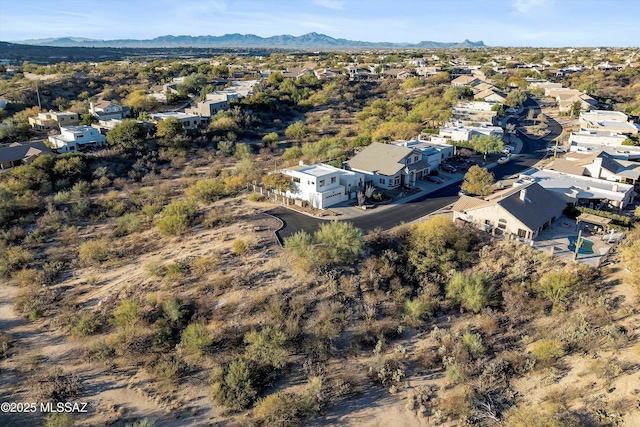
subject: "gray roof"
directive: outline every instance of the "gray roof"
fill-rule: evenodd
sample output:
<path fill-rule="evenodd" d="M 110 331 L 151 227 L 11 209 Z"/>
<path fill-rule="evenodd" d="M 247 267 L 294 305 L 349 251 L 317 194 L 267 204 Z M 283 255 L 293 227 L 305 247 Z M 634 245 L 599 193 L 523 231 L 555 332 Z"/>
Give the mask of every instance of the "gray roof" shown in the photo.
<path fill-rule="evenodd" d="M 11 162 L 24 159 L 35 155 L 44 154 L 54 154 L 43 142 L 32 142 L 26 143 L 15 143 L 8 146 L 0 147 L 0 163 Z"/>
<path fill-rule="evenodd" d="M 453 206 L 453 211 L 461 211 L 465 212 L 483 208 L 495 204 L 500 206 L 516 218 L 531 230 L 536 230 L 553 217 L 560 214 L 566 208 L 567 204 L 552 192 L 545 189 L 537 183 L 533 182 L 513 187 L 493 194 L 483 200 L 466 196 L 462 196 Z M 526 190 L 525 199 L 521 199 L 521 190 Z"/>
<path fill-rule="evenodd" d="M 413 153 L 415 149 L 387 144 L 374 142 L 347 162 L 348 168 L 372 173 L 375 171 L 378 175 L 393 176 L 406 166 L 400 162 L 405 158 Z"/>
<path fill-rule="evenodd" d="M 495 202 L 532 230 L 536 230 L 553 217 L 560 214 L 567 206 L 566 202 L 557 197 L 557 196 L 536 183 L 532 183 L 519 186 L 517 186 L 503 192 L 503 194 L 497 194 L 501 198 Z M 526 189 L 526 194 L 524 202 L 520 196 L 520 191 Z"/>

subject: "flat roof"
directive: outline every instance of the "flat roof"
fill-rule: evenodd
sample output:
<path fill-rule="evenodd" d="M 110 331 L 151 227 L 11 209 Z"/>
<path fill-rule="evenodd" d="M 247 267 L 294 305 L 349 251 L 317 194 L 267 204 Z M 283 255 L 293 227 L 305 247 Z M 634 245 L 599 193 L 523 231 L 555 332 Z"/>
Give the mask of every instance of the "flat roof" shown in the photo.
<path fill-rule="evenodd" d="M 92 126 L 84 125 L 79 125 L 75 126 L 67 126 L 61 127 L 61 131 L 63 130 L 73 132 L 83 132 L 90 129 L 94 129 L 93 128 Z"/>
<path fill-rule="evenodd" d="M 589 199 L 598 199 L 623 200 L 628 192 L 633 190 L 633 186 L 626 184 L 587 177 L 577 176 L 550 170 L 536 170 L 520 176 L 529 177 L 546 189 L 560 193 L 566 197 L 572 199 L 578 198 Z"/>

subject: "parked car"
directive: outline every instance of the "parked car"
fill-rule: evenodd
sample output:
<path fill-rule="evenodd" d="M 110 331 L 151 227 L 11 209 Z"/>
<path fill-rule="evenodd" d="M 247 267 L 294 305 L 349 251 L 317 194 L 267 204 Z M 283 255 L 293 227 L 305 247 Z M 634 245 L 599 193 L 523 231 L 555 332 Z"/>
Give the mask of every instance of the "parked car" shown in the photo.
<path fill-rule="evenodd" d="M 438 184 L 440 184 L 444 182 L 444 181 L 445 180 L 438 176 L 433 176 L 429 175 L 425 178 L 429 181 Z"/>
<path fill-rule="evenodd" d="M 442 163 L 440 166 L 440 169 L 447 172 L 453 173 L 457 172 L 457 169 L 453 166 L 446 163 Z"/>
<path fill-rule="evenodd" d="M 546 151 L 549 152 L 553 153 L 554 152 L 563 153 L 567 151 L 563 146 L 557 146 L 553 145 L 546 148 Z"/>
<path fill-rule="evenodd" d="M 515 147 L 510 145 L 505 145 L 504 148 L 503 152 L 504 154 L 508 154 L 512 153 L 515 149 Z"/>
<path fill-rule="evenodd" d="M 497 160 L 497 163 L 501 165 L 505 164 L 509 162 L 509 158 L 507 157 L 502 157 Z"/>

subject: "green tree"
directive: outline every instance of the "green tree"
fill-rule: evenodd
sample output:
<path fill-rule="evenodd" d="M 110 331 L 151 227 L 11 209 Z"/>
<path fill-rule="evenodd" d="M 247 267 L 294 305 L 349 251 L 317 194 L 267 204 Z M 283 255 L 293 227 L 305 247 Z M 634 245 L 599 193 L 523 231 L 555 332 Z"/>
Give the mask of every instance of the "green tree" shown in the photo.
<path fill-rule="evenodd" d="M 248 144 L 244 143 L 238 143 L 235 147 L 235 151 L 234 156 L 239 159 L 248 159 L 252 157 L 253 156 L 253 152 L 251 148 Z"/>
<path fill-rule="evenodd" d="M 522 104 L 526 101 L 527 97 L 526 93 L 518 90 L 512 90 L 507 96 L 504 102 L 504 105 L 514 108 Z"/>
<path fill-rule="evenodd" d="M 497 135 L 474 135 L 471 141 L 471 145 L 474 150 L 483 154 L 485 161 L 488 154 L 493 153 L 502 152 L 504 149 L 504 144 L 502 140 L 501 136 Z"/>
<path fill-rule="evenodd" d="M 158 136 L 167 139 L 173 139 L 183 134 L 184 130 L 182 122 L 178 119 L 174 117 L 168 117 L 168 118 L 161 120 L 157 123 L 156 134 Z"/>
<path fill-rule="evenodd" d="M 569 111 L 570 116 L 574 118 L 578 118 L 582 110 L 582 106 L 580 101 L 576 101 L 572 103 L 572 104 Z"/>
<path fill-rule="evenodd" d="M 276 132 L 272 132 L 262 137 L 262 142 L 264 146 L 270 146 L 275 143 L 279 141 L 279 136 Z"/>
<path fill-rule="evenodd" d="M 465 175 L 461 188 L 469 193 L 469 194 L 474 195 L 486 196 L 492 192 L 492 186 L 494 183 L 494 175 L 488 170 L 477 165 L 472 165 Z"/>
<path fill-rule="evenodd" d="M 318 231 L 315 232 L 314 239 L 319 248 L 321 253 L 330 261 L 338 263 L 350 263 L 354 262 L 363 246 L 363 235 L 362 230 L 345 221 L 333 221 L 322 223 Z"/>
<path fill-rule="evenodd" d="M 410 265 L 414 268 L 417 274 L 421 275 L 433 272 L 439 272 L 446 273 L 455 268 L 462 262 L 466 261 L 470 244 L 469 237 L 458 230 L 450 219 L 441 215 L 411 226 L 406 252 Z"/>
<path fill-rule="evenodd" d="M 292 191 L 295 189 L 291 180 L 281 173 L 273 173 L 263 177 L 262 182 L 265 187 L 272 190 L 276 190 L 281 192 Z"/>
<path fill-rule="evenodd" d="M 446 297 L 456 304 L 465 309 L 478 313 L 491 302 L 495 288 L 493 283 L 484 274 L 466 275 L 457 271 L 450 280 L 446 287 Z"/>
<path fill-rule="evenodd" d="M 0 227 L 5 226 L 17 211 L 17 203 L 13 194 L 3 186 L 0 186 Z"/>
<path fill-rule="evenodd" d="M 85 125 L 89 126 L 94 123 L 98 122 L 98 118 L 90 113 L 86 113 L 81 115 L 81 118 L 80 125 Z"/>
<path fill-rule="evenodd" d="M 534 284 L 534 289 L 538 292 L 545 298 L 550 301 L 552 305 L 552 309 L 556 309 L 562 304 L 566 304 L 568 296 L 578 282 L 578 277 L 574 272 L 563 270 L 559 271 L 549 272 L 542 276 L 540 280 Z"/>
<path fill-rule="evenodd" d="M 181 345 L 187 353 L 192 355 L 201 356 L 208 350 L 212 343 L 212 339 L 208 330 L 204 323 L 197 322 L 189 324 L 182 333 L 181 338 Z"/>
<path fill-rule="evenodd" d="M 232 410 L 239 411 L 246 408 L 254 402 L 258 397 L 263 388 L 270 383 L 270 377 L 269 373 L 255 362 L 244 359 L 239 359 L 232 362 L 226 367 L 221 366 L 213 369 L 211 377 L 212 387 L 212 398 L 219 404 L 223 405 Z"/>
<path fill-rule="evenodd" d="M 124 152 L 140 149 L 144 146 L 146 133 L 142 124 L 132 119 L 125 119 L 120 123 L 107 133 L 107 142 L 111 145 Z"/>
<path fill-rule="evenodd" d="M 284 347 L 286 340 L 286 336 L 284 332 L 272 327 L 266 327 L 258 332 L 254 331 L 246 334 L 243 341 L 248 345 L 245 351 L 247 359 L 260 363 L 264 363 L 272 366 L 275 368 L 280 368 L 284 367 L 287 353 Z"/>
<path fill-rule="evenodd" d="M 298 140 L 302 139 L 310 134 L 309 128 L 301 121 L 298 121 L 290 125 L 289 125 L 285 131 L 285 135 L 287 139 L 292 140 Z"/>

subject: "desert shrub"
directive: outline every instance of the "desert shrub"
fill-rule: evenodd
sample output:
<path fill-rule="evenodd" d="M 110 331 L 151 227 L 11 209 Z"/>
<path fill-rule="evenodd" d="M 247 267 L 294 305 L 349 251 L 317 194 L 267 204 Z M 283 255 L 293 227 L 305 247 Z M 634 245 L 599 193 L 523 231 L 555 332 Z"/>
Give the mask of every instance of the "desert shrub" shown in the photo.
<path fill-rule="evenodd" d="M 542 367 L 548 366 L 564 355 L 564 350 L 561 343 L 556 340 L 540 340 L 534 344 L 531 351 L 536 360 L 537 364 Z"/>
<path fill-rule="evenodd" d="M 89 360 L 106 361 L 113 359 L 116 355 L 115 349 L 113 347 L 107 340 L 98 340 L 91 345 L 87 351 L 86 354 Z"/>
<path fill-rule="evenodd" d="M 562 305 L 567 304 L 569 294 L 573 291 L 578 281 L 578 277 L 574 272 L 564 270 L 560 271 L 550 272 L 544 274 L 538 282 L 534 284 L 533 288 L 552 304 L 552 309 L 556 309 Z"/>
<path fill-rule="evenodd" d="M 457 229 L 449 218 L 445 216 L 436 216 L 424 222 L 411 226 L 409 240 L 406 251 L 410 265 L 415 269 L 418 276 L 435 271 L 446 273 L 468 259 L 468 251 L 470 244 L 470 240 L 468 236 Z"/>
<path fill-rule="evenodd" d="M 491 302 L 495 288 L 493 283 L 483 274 L 467 275 L 457 272 L 452 277 L 446 287 L 446 297 L 463 308 L 478 313 Z"/>
<path fill-rule="evenodd" d="M 245 334 L 244 341 L 247 345 L 245 352 L 247 359 L 257 362 L 267 364 L 277 368 L 281 368 L 285 365 L 287 353 L 283 347 L 287 338 L 283 331 L 271 327 L 267 327 L 258 332 L 255 331 Z"/>
<path fill-rule="evenodd" d="M 141 209 L 141 212 L 147 217 L 148 221 L 152 221 L 155 216 L 158 213 L 162 210 L 162 207 L 160 203 L 148 203 L 144 205 L 143 205 Z"/>
<path fill-rule="evenodd" d="M 111 255 L 111 243 L 107 237 L 101 237 L 103 238 L 87 241 L 80 245 L 78 255 L 82 264 L 87 265 L 91 265 L 100 264 L 110 259 Z"/>
<path fill-rule="evenodd" d="M 100 320 L 96 314 L 92 312 L 83 312 L 74 324 L 71 331 L 72 336 L 78 338 L 93 335 L 98 332 L 102 325 L 101 324 Z"/>
<path fill-rule="evenodd" d="M 43 402 L 62 402 L 69 401 L 78 396 L 81 387 L 79 380 L 74 374 L 65 373 L 60 367 L 56 367 L 48 369 L 44 372 L 34 375 L 30 382 L 31 386 L 31 391 L 33 398 Z"/>
<path fill-rule="evenodd" d="M 253 202 L 257 202 L 261 201 L 263 197 L 261 194 L 254 192 L 253 192 L 249 194 L 248 199 Z"/>
<path fill-rule="evenodd" d="M 573 417 L 568 414 L 562 414 L 556 406 L 552 405 L 539 408 L 527 406 L 513 407 L 504 413 L 505 425 L 512 427 L 529 427 L 533 426 L 540 427 L 577 427 L 582 424 Z"/>
<path fill-rule="evenodd" d="M 182 333 L 181 338 L 181 343 L 182 347 L 186 353 L 198 356 L 201 356 L 207 352 L 212 343 L 212 339 L 208 330 L 205 324 L 199 322 L 189 324 Z"/>
<path fill-rule="evenodd" d="M 213 369 L 211 378 L 212 384 L 212 396 L 215 402 L 235 411 L 239 411 L 246 408 L 254 402 L 265 387 L 271 384 L 273 379 L 271 370 L 259 365 L 255 362 L 244 359 L 239 359 L 232 362 L 227 366 L 220 366 Z"/>
<path fill-rule="evenodd" d="M 164 216 L 156 221 L 156 225 L 163 236 L 178 236 L 186 233 L 189 227 L 190 222 L 188 217 L 185 215 L 171 215 L 169 216 Z"/>
<path fill-rule="evenodd" d="M 184 273 L 184 269 L 183 265 L 177 262 L 175 262 L 166 266 L 166 269 L 164 279 L 167 281 L 171 281 L 176 280 L 182 277 Z"/>
<path fill-rule="evenodd" d="M 33 255 L 28 251 L 18 246 L 11 246 L 4 249 L 0 249 L 0 276 L 7 276 L 14 271 L 26 266 L 32 261 Z"/>
<path fill-rule="evenodd" d="M 14 297 L 14 309 L 31 320 L 35 320 L 42 316 L 57 298 L 57 291 L 51 288 L 33 284 L 19 290 Z"/>
<path fill-rule="evenodd" d="M 434 304 L 427 298 L 419 297 L 414 299 L 406 299 L 404 306 L 404 319 L 410 326 L 418 327 L 424 324 L 424 320 L 434 315 Z"/>
<path fill-rule="evenodd" d="M 23 287 L 28 286 L 34 284 L 41 284 L 43 280 L 42 273 L 35 269 L 23 268 L 23 269 L 15 271 L 11 274 L 11 278 L 20 286 Z"/>
<path fill-rule="evenodd" d="M 111 191 L 104 195 L 100 195 L 97 199 L 97 204 L 101 207 L 103 212 L 109 217 L 118 217 L 124 214 L 128 207 L 126 200 L 122 200 L 116 191 Z"/>
<path fill-rule="evenodd" d="M 467 378 L 467 374 L 459 362 L 452 357 L 448 357 L 444 359 L 445 369 L 445 377 L 450 384 L 458 384 L 465 381 Z"/>
<path fill-rule="evenodd" d="M 58 205 L 68 203 L 72 196 L 71 191 L 67 190 L 62 190 L 57 193 L 54 197 L 54 202 Z"/>
<path fill-rule="evenodd" d="M 166 355 L 154 354 L 145 364 L 145 369 L 149 374 L 153 376 L 157 383 L 161 386 L 167 388 L 171 388 L 175 387 L 186 370 L 186 365 L 181 361 L 172 356 Z"/>
<path fill-rule="evenodd" d="M 268 396 L 258 402 L 252 412 L 253 419 L 258 426 L 271 427 L 293 427 L 301 425 L 302 420 L 309 418 L 315 414 L 315 402 L 308 396 L 301 396 L 296 394 L 283 392 L 278 392 Z"/>
<path fill-rule="evenodd" d="M 292 254 L 296 261 L 296 266 L 303 271 L 308 271 L 320 263 L 320 257 L 316 246 L 311 235 L 303 231 L 299 231 L 285 239 L 285 248 L 288 253 Z"/>
<path fill-rule="evenodd" d="M 90 205 L 88 201 L 86 200 L 80 200 L 71 205 L 71 214 L 76 218 L 80 218 L 84 217 L 88 214 L 90 209 Z"/>
<path fill-rule="evenodd" d="M 388 355 L 383 355 L 383 348 L 384 344 L 382 340 L 379 340 L 376 345 L 373 351 L 374 355 L 374 359 L 369 367 L 368 374 L 369 378 L 374 382 L 387 387 L 392 386 L 397 386 L 404 378 L 406 374 L 404 365 L 401 363 L 401 359 L 405 354 L 400 350 Z"/>
<path fill-rule="evenodd" d="M 174 324 L 180 323 L 184 314 L 180 303 L 174 299 L 170 299 L 163 302 L 162 307 L 162 316 L 168 321 Z"/>
<path fill-rule="evenodd" d="M 120 327 L 124 327 L 137 320 L 138 316 L 138 305 L 135 301 L 131 300 L 124 300 L 114 312 L 113 314 L 112 323 L 116 326 Z"/>
<path fill-rule="evenodd" d="M 169 236 L 177 236 L 185 233 L 190 225 L 197 212 L 197 207 L 192 199 L 184 199 L 186 200 L 175 201 L 166 206 L 162 213 L 162 217 L 155 222 L 162 235 Z"/>
<path fill-rule="evenodd" d="M 125 236 L 135 232 L 139 230 L 140 226 L 140 221 L 139 217 L 135 214 L 131 213 L 127 213 L 118 218 L 116 222 L 116 226 L 114 230 L 114 236 L 119 237 Z"/>
<path fill-rule="evenodd" d="M 227 195 L 227 193 L 224 182 L 215 178 L 208 179 L 199 180 L 185 190 L 187 195 L 196 199 L 207 203 L 211 203 Z"/>
<path fill-rule="evenodd" d="M 355 261 L 363 245 L 363 235 L 362 231 L 346 221 L 332 221 L 327 223 L 327 222 L 321 224 L 319 230 L 313 235 L 319 247 L 322 255 L 332 262 L 339 263 L 351 263 Z"/>
<path fill-rule="evenodd" d="M 467 330 L 462 336 L 462 341 L 467 347 L 472 357 L 476 359 L 482 357 L 486 353 L 486 349 L 483 345 L 481 336 L 479 334 L 475 334 Z"/>
<path fill-rule="evenodd" d="M 125 424 L 125 427 L 153 427 L 155 426 L 155 422 L 146 418 L 142 420 L 131 423 L 129 423 Z"/>
<path fill-rule="evenodd" d="M 15 342 L 13 338 L 10 334 L 0 330 L 0 358 L 3 358 L 7 356 L 9 351 L 13 346 L 14 342 Z"/>
<path fill-rule="evenodd" d="M 61 412 L 58 413 L 53 413 L 45 417 L 45 422 L 44 427 L 72 427 L 76 424 L 73 416 L 71 413 Z"/>
<path fill-rule="evenodd" d="M 247 249 L 247 245 L 244 240 L 240 239 L 235 239 L 233 242 L 232 247 L 232 251 L 234 255 L 239 256 L 243 254 L 244 254 Z"/>
<path fill-rule="evenodd" d="M 166 272 L 166 268 L 163 263 L 160 259 L 152 259 L 143 264 L 143 268 L 147 274 L 157 277 L 163 277 Z"/>

